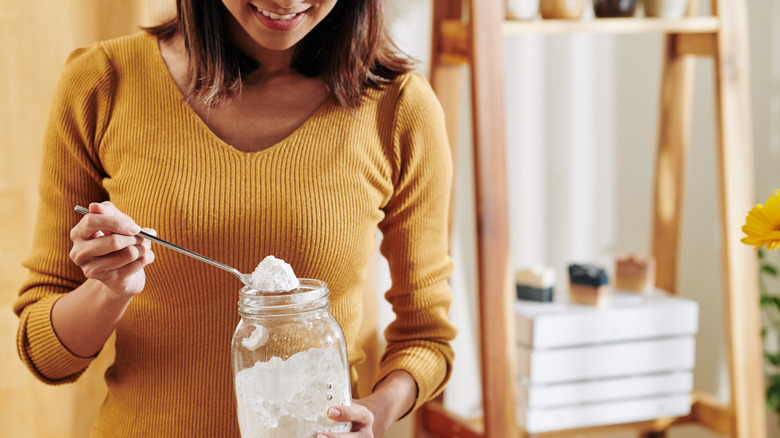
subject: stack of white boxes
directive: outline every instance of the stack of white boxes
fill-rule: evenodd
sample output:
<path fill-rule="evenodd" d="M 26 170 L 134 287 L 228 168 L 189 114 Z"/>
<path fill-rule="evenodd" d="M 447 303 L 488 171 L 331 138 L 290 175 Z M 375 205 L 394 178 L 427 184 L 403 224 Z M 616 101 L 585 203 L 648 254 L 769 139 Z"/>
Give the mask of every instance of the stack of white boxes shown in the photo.
<path fill-rule="evenodd" d="M 520 424 L 530 433 L 640 421 L 663 417 L 683 416 L 689 414 L 695 356 L 695 336 L 698 325 L 698 304 L 693 301 L 656 291 L 646 294 L 613 293 L 608 307 L 600 307 L 563 303 L 546 303 L 517 300 L 515 307 L 518 347 L 518 366 L 519 370 L 518 399 Z"/>

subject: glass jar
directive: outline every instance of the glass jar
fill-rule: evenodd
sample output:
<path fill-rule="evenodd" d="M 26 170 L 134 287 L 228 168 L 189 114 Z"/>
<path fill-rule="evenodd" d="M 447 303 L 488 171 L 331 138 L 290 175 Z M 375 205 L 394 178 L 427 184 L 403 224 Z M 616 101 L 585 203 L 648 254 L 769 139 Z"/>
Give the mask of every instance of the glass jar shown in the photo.
<path fill-rule="evenodd" d="M 239 291 L 238 311 L 241 317 L 234 334 L 231 347 L 238 418 L 242 438 L 264 438 L 315 437 L 317 432 L 349 432 L 352 424 L 335 422 L 327 418 L 327 409 L 331 406 L 345 406 L 351 404 L 350 380 L 344 335 L 338 323 L 329 311 L 329 291 L 325 282 L 311 279 L 301 279 L 299 288 L 285 292 L 261 292 L 246 286 Z"/>

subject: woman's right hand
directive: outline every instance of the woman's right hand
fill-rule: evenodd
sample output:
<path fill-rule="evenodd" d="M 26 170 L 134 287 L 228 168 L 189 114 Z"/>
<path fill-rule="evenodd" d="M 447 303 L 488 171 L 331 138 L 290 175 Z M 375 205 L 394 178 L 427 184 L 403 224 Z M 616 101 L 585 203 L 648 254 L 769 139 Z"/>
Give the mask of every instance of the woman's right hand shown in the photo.
<path fill-rule="evenodd" d="M 80 267 L 87 278 L 98 280 L 120 297 L 127 299 L 138 294 L 144 289 L 145 283 L 144 267 L 153 262 L 154 254 L 151 250 L 151 242 L 137 234 L 142 230 L 130 217 L 120 211 L 109 201 L 94 203 L 89 205 L 90 214 L 85 215 L 71 231 L 70 236 L 74 244 L 69 257 Z M 143 229 L 147 233 L 157 235 L 153 229 Z"/>

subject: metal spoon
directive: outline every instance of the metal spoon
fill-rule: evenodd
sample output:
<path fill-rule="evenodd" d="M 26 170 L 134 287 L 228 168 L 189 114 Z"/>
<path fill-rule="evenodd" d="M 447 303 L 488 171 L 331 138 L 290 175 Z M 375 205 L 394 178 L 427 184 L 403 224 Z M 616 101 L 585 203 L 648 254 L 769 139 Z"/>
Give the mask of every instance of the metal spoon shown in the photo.
<path fill-rule="evenodd" d="M 254 287 L 251 282 L 251 274 L 245 274 L 232 267 L 216 261 L 174 244 L 142 231 L 139 231 L 138 235 L 176 251 L 189 256 L 206 263 L 229 272 L 239 278 L 245 285 L 254 289 Z M 85 215 L 91 213 L 88 209 L 77 204 L 75 211 Z"/>

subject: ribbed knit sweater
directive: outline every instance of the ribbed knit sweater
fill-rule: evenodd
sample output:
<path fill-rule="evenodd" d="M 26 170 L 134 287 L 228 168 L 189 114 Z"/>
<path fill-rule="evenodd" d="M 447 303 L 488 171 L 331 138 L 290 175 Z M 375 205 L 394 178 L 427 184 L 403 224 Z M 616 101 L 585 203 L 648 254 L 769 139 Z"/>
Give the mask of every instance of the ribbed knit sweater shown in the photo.
<path fill-rule="evenodd" d="M 267 254 L 289 262 L 299 277 L 325 280 L 331 292 L 331 310 L 345 333 L 354 384 L 354 364 L 365 358 L 358 343 L 366 267 L 377 243 L 377 228 L 382 234 L 380 250 L 388 261 L 392 284 L 385 296 L 397 317 L 386 330 L 387 348 L 382 357 L 377 382 L 394 370 L 408 370 L 420 388 L 415 408 L 440 392 L 449 377 L 453 355 L 450 343 L 456 332 L 447 319 L 452 296 L 447 282 L 454 266 L 448 254 L 447 216 L 452 173 L 441 108 L 426 80 L 416 73 L 407 74 L 380 90 L 372 91 L 356 112 L 347 112 L 331 97 L 303 125 L 278 144 L 257 153 L 240 152 L 217 137 L 185 102 L 167 70 L 154 37 L 143 33 L 78 49 L 68 59 L 54 97 L 45 138 L 39 207 L 33 251 L 25 263 L 30 272 L 14 308 L 20 319 L 17 346 L 24 363 L 43 382 L 57 384 L 75 381 L 94 358 L 75 357 L 59 340 L 49 318 L 56 300 L 86 281 L 80 269 L 69 258 L 69 231 L 81 218 L 72 207 L 108 199 L 142 226 L 154 228 L 162 238 L 249 273 Z M 133 299 L 116 329 L 116 360 L 106 374 L 108 393 L 93 432 L 93 437 L 238 437 L 229 343 L 239 318 L 236 303 L 240 282 L 230 274 L 160 246 L 155 246 L 156 260 L 146 268 L 146 288 Z"/>

